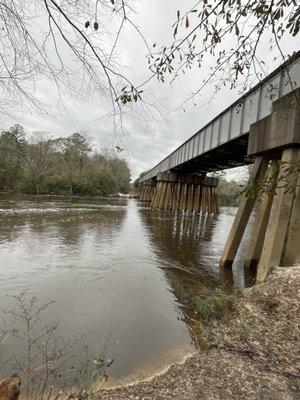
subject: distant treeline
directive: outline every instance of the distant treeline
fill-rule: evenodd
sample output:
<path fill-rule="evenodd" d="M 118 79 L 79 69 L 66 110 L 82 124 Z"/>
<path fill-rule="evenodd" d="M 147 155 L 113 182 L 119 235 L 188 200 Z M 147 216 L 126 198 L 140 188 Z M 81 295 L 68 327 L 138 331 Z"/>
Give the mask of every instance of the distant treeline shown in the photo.
<path fill-rule="evenodd" d="M 128 192 L 130 183 L 130 170 L 126 161 L 118 155 L 122 149 L 118 148 L 118 152 L 105 150 L 96 152 L 92 149 L 91 142 L 87 135 L 83 133 L 74 133 L 67 137 L 51 138 L 44 132 L 36 132 L 27 141 L 24 130 L 20 125 L 14 125 L 13 127 L 0 133 L 0 190 L 5 191 L 9 190 L 31 194 L 56 194 L 104 196 L 120 192 Z"/>
<path fill-rule="evenodd" d="M 222 177 L 219 178 L 219 183 L 216 190 L 218 198 L 218 202 L 219 206 L 230 206 L 235 207 L 239 206 L 239 204 L 242 192 L 244 188 L 241 185 L 241 184 L 235 181 L 228 181 L 226 180 Z"/>

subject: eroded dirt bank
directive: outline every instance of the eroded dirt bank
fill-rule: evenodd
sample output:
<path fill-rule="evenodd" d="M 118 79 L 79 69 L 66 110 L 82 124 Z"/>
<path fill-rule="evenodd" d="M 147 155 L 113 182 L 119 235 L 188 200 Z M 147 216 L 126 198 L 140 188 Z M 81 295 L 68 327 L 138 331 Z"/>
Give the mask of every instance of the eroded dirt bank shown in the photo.
<path fill-rule="evenodd" d="M 172 366 L 167 372 L 148 381 L 127 387 L 102 391 L 92 397 L 97 400 L 164 399 L 174 399 L 178 400 L 203 399 L 296 399 L 299 392 L 300 377 L 299 370 L 299 310 L 300 266 L 288 268 L 276 268 L 265 284 L 246 290 L 244 296 L 236 300 L 232 310 L 224 314 L 217 320 L 204 326 L 205 336 L 211 347 L 209 351 L 197 354 L 186 360 L 185 364 Z"/>

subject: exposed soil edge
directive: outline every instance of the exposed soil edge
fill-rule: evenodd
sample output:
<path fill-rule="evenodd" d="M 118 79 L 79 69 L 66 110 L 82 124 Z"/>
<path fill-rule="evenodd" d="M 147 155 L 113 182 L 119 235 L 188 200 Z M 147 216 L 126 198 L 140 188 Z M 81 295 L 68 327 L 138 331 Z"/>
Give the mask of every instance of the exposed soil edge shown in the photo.
<path fill-rule="evenodd" d="M 205 334 L 211 345 L 211 350 L 188 357 L 184 363 L 171 366 L 167 371 L 159 375 L 155 375 L 152 379 L 129 386 L 101 391 L 92 398 L 99 400 L 128 400 L 133 399 L 150 400 L 174 399 L 178 400 L 211 399 L 264 399 L 281 400 L 296 399 L 300 388 L 299 353 L 299 342 L 300 320 L 299 315 L 300 283 L 300 266 L 286 268 L 275 268 L 266 283 L 246 290 L 244 296 L 236 301 L 232 310 L 221 316 L 218 320 L 204 326 Z"/>

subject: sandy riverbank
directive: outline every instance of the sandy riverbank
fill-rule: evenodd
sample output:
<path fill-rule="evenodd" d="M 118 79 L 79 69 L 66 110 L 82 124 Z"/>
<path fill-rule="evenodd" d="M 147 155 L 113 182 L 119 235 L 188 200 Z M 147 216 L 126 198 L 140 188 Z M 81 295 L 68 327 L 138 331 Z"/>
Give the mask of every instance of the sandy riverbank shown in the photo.
<path fill-rule="evenodd" d="M 223 315 L 212 323 L 208 323 L 204 326 L 205 336 L 210 345 L 210 350 L 194 355 L 186 360 L 184 364 L 171 366 L 164 374 L 155 377 L 151 380 L 122 388 L 101 391 L 92 398 L 99 400 L 121 400 L 139 399 L 143 400 L 174 399 L 178 400 L 207 399 L 266 399 L 279 400 L 296 399 L 299 392 L 299 332 L 300 327 L 299 308 L 300 267 L 276 268 L 265 284 L 246 290 L 244 296 L 236 300 L 233 310 Z"/>

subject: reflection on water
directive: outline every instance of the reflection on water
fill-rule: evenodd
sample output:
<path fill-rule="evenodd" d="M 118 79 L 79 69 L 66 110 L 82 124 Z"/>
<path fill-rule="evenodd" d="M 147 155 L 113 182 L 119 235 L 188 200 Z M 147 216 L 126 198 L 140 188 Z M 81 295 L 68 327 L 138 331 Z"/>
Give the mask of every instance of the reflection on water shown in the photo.
<path fill-rule="evenodd" d="M 54 304 L 47 310 L 47 322 L 60 320 L 56 334 L 75 340 L 74 351 L 78 357 L 71 362 L 80 365 L 83 345 L 91 357 L 104 353 L 115 361 L 109 369 L 110 383 L 144 377 L 166 367 L 169 363 L 179 361 L 196 349 L 189 327 L 186 323 L 186 310 L 190 306 L 186 294 L 194 284 L 198 289 L 216 286 L 220 279 L 218 261 L 235 214 L 235 209 L 224 209 L 217 217 L 186 214 L 151 211 L 143 204 L 131 199 L 101 200 L 40 199 L 36 201 L 28 198 L 4 196 L 0 198 L 0 268 L 1 284 L 0 301 L 2 309 L 10 306 L 12 302 L 11 296 L 27 290 L 42 301 L 55 300 Z M 230 278 L 242 285 L 244 277 L 240 267 L 238 255 L 236 265 Z M 0 356 L 19 357 L 23 349 L 7 345 Z M 10 373 L 10 365 L 0 365 L 0 377 Z"/>

